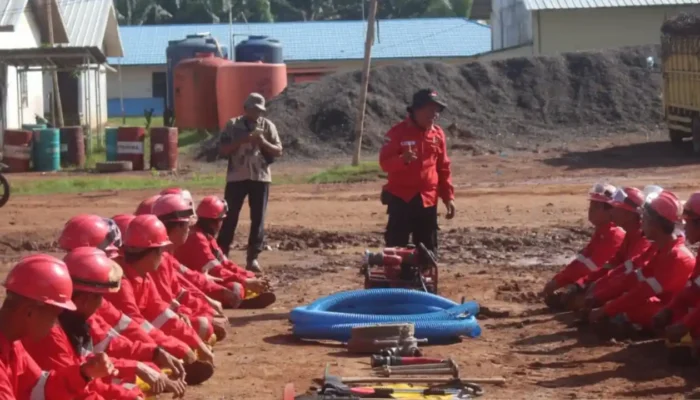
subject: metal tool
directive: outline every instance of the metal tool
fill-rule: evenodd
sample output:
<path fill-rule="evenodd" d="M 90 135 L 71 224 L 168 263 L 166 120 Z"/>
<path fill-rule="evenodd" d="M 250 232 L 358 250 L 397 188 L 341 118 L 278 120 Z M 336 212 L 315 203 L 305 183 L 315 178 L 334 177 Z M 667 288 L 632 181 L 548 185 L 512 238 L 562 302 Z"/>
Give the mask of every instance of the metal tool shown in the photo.
<path fill-rule="evenodd" d="M 401 371 L 423 369 L 436 369 L 453 368 L 454 363 L 449 361 L 445 361 L 445 362 L 426 364 L 398 365 L 400 366 L 384 366 L 373 368 L 373 372 L 389 370 L 394 371 Z"/>
<path fill-rule="evenodd" d="M 409 377 L 405 378 L 395 377 L 376 377 L 372 376 L 360 377 L 339 377 L 328 374 L 329 365 L 327 364 L 323 379 L 323 383 L 340 384 L 386 383 L 403 383 L 450 384 L 459 385 L 467 382 L 477 384 L 505 384 L 506 380 L 502 377 L 490 378 L 463 378 L 457 379 L 450 377 Z"/>
<path fill-rule="evenodd" d="M 372 368 L 380 367 L 385 365 L 392 366 L 399 366 L 421 364 L 427 364 L 440 363 L 446 360 L 441 359 L 421 357 L 410 357 L 392 356 L 372 355 L 370 361 Z"/>
<path fill-rule="evenodd" d="M 392 370 L 387 368 L 387 369 L 380 371 L 375 372 L 379 375 L 387 377 L 399 375 L 450 375 L 454 377 L 454 378 L 458 378 L 458 375 L 455 375 L 454 370 L 450 368 L 420 369 L 399 370 L 399 371 Z"/>

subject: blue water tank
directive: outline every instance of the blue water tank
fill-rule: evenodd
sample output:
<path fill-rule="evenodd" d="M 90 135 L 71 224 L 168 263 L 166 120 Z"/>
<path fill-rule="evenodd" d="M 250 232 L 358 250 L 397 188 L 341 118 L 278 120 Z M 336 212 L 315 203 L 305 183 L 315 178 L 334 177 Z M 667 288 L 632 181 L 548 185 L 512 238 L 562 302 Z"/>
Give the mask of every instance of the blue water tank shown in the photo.
<path fill-rule="evenodd" d="M 249 36 L 249 38 L 241 42 L 235 46 L 235 62 L 256 62 L 260 61 L 264 63 L 275 64 L 280 64 L 284 63 L 283 52 L 283 48 L 279 41 L 270 38 L 266 36 Z"/>
<path fill-rule="evenodd" d="M 185 39 L 170 41 L 166 50 L 167 68 L 166 77 L 167 89 L 166 108 L 170 109 L 174 109 L 173 94 L 173 72 L 175 67 L 181 60 L 193 58 L 199 53 L 212 53 L 226 59 L 228 58 L 228 49 L 224 46 L 217 46 L 217 40 L 209 33 L 200 33 L 198 34 L 187 35 Z"/>

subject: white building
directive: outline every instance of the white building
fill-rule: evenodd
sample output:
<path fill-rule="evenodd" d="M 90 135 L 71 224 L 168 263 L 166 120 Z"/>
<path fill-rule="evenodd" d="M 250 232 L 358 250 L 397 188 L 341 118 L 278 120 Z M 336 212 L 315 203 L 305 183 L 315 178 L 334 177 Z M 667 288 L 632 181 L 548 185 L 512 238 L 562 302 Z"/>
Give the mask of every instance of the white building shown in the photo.
<path fill-rule="evenodd" d="M 637 45 L 660 44 L 660 27 L 665 20 L 683 11 L 700 13 L 700 0 L 525 0 L 475 0 L 471 18 L 487 18 L 491 20 L 492 36 L 492 52 L 480 55 L 476 58 L 486 59 L 503 58 L 516 56 L 557 54 L 563 52 L 595 50 Z"/>

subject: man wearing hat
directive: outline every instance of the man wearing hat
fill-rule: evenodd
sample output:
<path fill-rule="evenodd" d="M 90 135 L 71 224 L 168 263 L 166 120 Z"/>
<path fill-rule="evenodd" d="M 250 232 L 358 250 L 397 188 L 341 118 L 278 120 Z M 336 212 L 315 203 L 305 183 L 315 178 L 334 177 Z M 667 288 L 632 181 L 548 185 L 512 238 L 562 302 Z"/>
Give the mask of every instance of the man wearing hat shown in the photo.
<path fill-rule="evenodd" d="M 258 262 L 258 255 L 262 252 L 264 241 L 264 221 L 271 179 L 270 164 L 278 157 L 282 155 L 282 145 L 275 125 L 263 115 L 266 110 L 264 97 L 257 93 L 251 93 L 244 104 L 244 114 L 230 120 L 221 135 L 220 155 L 228 157 L 227 184 L 225 190 L 225 199 L 228 204 L 229 209 L 217 239 L 218 243 L 224 254 L 228 254 L 238 222 L 240 212 L 245 198 L 249 196 L 251 223 L 247 253 L 247 269 L 257 273 L 262 272 Z"/>
<path fill-rule="evenodd" d="M 440 100 L 437 92 L 430 89 L 422 89 L 415 93 L 411 105 L 407 108 L 408 114 L 406 119 L 391 128 L 386 135 L 380 154 L 380 166 L 388 175 L 388 180 L 382 191 L 382 203 L 387 205 L 388 222 L 385 234 L 385 242 L 388 247 L 402 247 L 408 245 L 410 235 L 415 245 L 422 243 L 436 254 L 438 245 L 437 240 L 438 220 L 437 205 L 439 197 L 447 208 L 446 218 L 451 219 L 455 216 L 454 190 L 451 180 L 450 162 L 446 149 L 446 138 L 442 129 L 435 123 L 440 113 L 446 108 L 446 104 Z"/>

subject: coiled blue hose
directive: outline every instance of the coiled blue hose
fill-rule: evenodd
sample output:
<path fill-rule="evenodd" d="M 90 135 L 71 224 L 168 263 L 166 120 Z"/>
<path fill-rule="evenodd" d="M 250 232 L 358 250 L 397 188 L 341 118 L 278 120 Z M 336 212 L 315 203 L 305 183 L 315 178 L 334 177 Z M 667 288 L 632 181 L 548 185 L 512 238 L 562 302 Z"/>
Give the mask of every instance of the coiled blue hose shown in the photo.
<path fill-rule="evenodd" d="M 302 338 L 347 341 L 350 337 L 352 328 L 380 323 L 413 323 L 415 327 L 415 337 L 426 338 L 431 342 L 441 342 L 461 336 L 477 337 L 482 332 L 475 317 L 479 310 L 479 305 L 475 302 L 460 304 L 433 294 L 405 289 L 370 289 L 337 293 L 317 300 L 306 306 L 298 307 L 291 311 L 290 318 L 294 326 L 293 331 L 294 335 Z"/>

